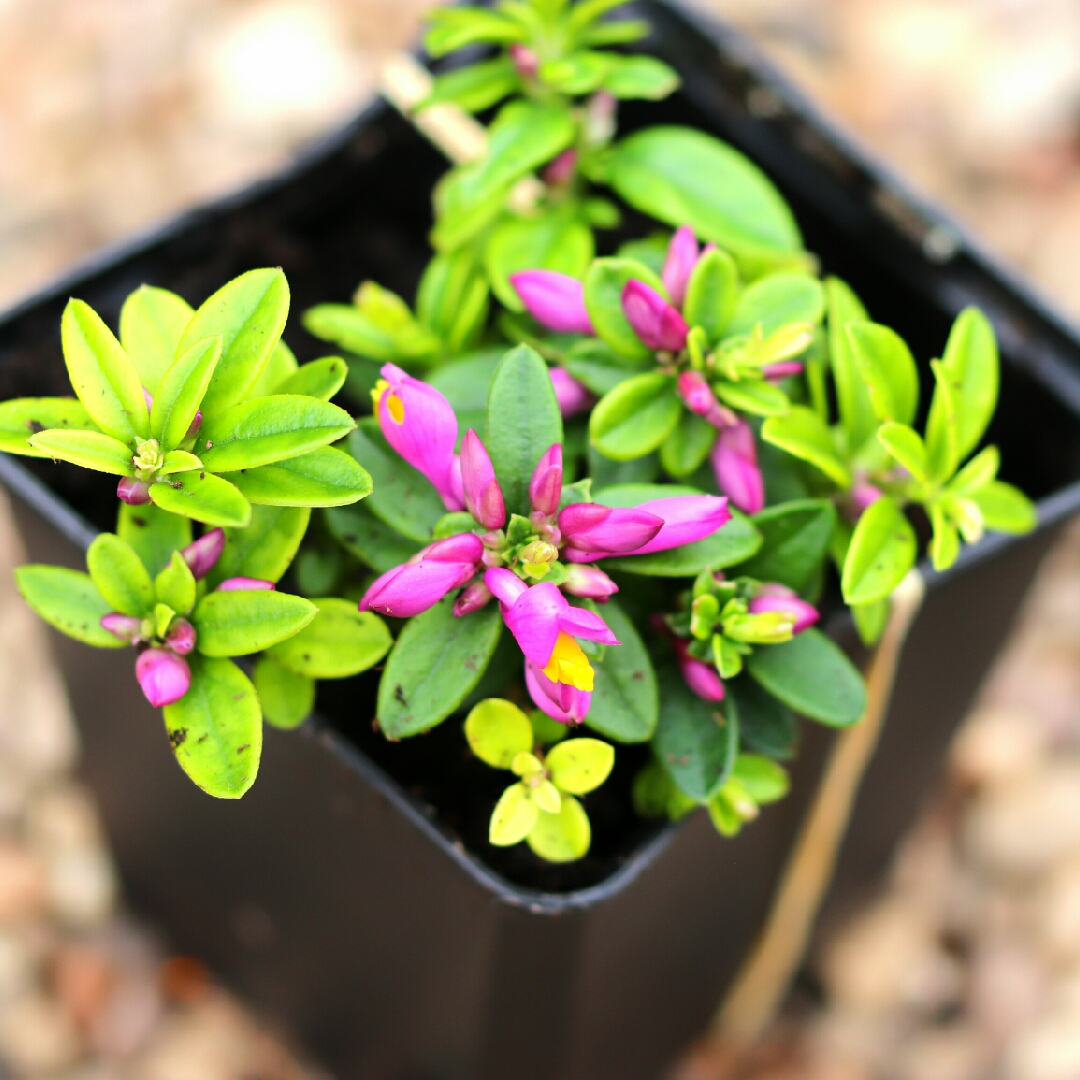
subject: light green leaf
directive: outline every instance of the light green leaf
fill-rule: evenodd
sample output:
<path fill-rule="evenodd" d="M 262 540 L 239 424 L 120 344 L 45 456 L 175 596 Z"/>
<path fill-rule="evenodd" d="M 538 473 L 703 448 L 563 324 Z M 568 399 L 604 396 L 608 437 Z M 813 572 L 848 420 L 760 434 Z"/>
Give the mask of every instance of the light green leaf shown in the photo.
<path fill-rule="evenodd" d="M 435 9 L 430 17 L 431 26 L 424 38 L 425 47 L 432 57 L 437 58 L 469 45 L 480 44 L 506 44 L 524 39 L 524 31 L 520 24 L 504 13 L 470 7 Z"/>
<path fill-rule="evenodd" d="M 207 658 L 194 655 L 187 658 L 192 670 L 192 684 L 186 695 L 163 710 L 166 729 L 178 763 L 197 786 L 216 798 L 240 798 L 253 784 L 257 775 L 262 746 L 262 717 L 255 689 L 240 669 L 229 660 Z"/>
<path fill-rule="evenodd" d="M 151 431 L 158 440 L 163 450 L 171 450 L 185 441 L 220 357 L 221 351 L 221 338 L 212 338 L 196 342 L 180 355 L 162 376 L 150 415 Z"/>
<path fill-rule="evenodd" d="M 205 656 L 218 657 L 246 655 L 264 650 L 292 636 L 309 624 L 317 616 L 318 608 L 312 602 L 301 597 L 269 590 L 213 592 L 201 598 L 190 619 L 197 630 L 197 650 Z"/>
<path fill-rule="evenodd" d="M 327 507 L 350 505 L 372 493 L 372 479 L 353 457 L 333 447 L 322 448 L 272 464 L 242 471 L 223 474 L 252 504 L 301 507 Z"/>
<path fill-rule="evenodd" d="M 123 443 L 105 434 L 99 432 L 62 429 L 53 429 L 40 432 L 30 438 L 31 446 L 44 456 L 73 463 L 82 467 L 114 475 L 127 476 L 134 472 L 132 450 Z"/>
<path fill-rule="evenodd" d="M 503 699 L 484 699 L 473 708 L 466 719 L 464 727 L 466 738 L 474 754 L 492 768 L 509 769 L 511 763 L 519 753 L 531 751 L 533 744 L 533 730 L 528 718 L 516 705 Z"/>
<path fill-rule="evenodd" d="M 281 666 L 297 674 L 317 679 L 335 679 L 348 677 L 369 669 L 385 656 L 393 642 L 385 622 L 372 612 L 359 612 L 354 602 L 335 598 L 324 598 L 311 600 L 317 609 L 314 619 L 295 635 L 271 647 L 268 654 Z"/>
<path fill-rule="evenodd" d="M 738 272 L 734 261 L 727 252 L 717 249 L 705 253 L 697 260 L 687 284 L 683 313 L 689 327 L 701 326 L 705 331 L 708 344 L 712 346 L 718 342 L 731 320 L 739 293 Z"/>
<path fill-rule="evenodd" d="M 636 375 L 652 369 L 652 362 L 633 361 L 611 349 L 608 345 L 598 339 L 584 338 L 577 342 L 564 357 L 561 365 L 578 381 L 597 396 L 602 397 L 626 380 Z"/>
<path fill-rule="evenodd" d="M 419 285 L 416 304 L 418 319 L 441 340 L 448 352 L 458 354 L 471 348 L 483 333 L 487 322 L 490 288 L 474 248 L 466 247 L 454 252 L 436 255 L 428 265 Z"/>
<path fill-rule="evenodd" d="M 878 431 L 878 439 L 900 465 L 908 471 L 914 479 L 923 482 L 927 480 L 926 452 L 922 439 L 914 429 L 900 423 L 889 423 L 882 426 Z"/>
<path fill-rule="evenodd" d="M 934 569 L 940 572 L 952 566 L 959 554 L 960 548 L 960 541 L 957 529 L 939 502 L 929 506 L 929 515 L 933 532 L 929 548 L 930 557 Z"/>
<path fill-rule="evenodd" d="M 873 645 L 879 640 L 887 624 L 891 608 L 891 601 L 887 598 L 863 604 L 852 605 L 850 610 L 860 638 L 866 645 Z"/>
<path fill-rule="evenodd" d="M 949 484 L 948 490 L 955 495 L 969 496 L 994 480 L 1000 465 L 1000 453 L 995 446 L 987 446 L 968 462 L 955 476 Z"/>
<path fill-rule="evenodd" d="M 590 738 L 573 738 L 559 743 L 548 753 L 546 767 L 555 786 L 562 792 L 573 795 L 583 795 L 597 788 L 607 779 L 614 765 L 615 750 L 610 744 Z"/>
<path fill-rule="evenodd" d="M 618 461 L 629 460 L 643 456 L 659 448 L 676 428 L 683 410 L 676 388 L 676 380 L 672 376 L 654 371 L 632 377 L 622 382 L 602 398 L 593 409 L 590 419 L 590 438 L 593 445 L 608 458 Z"/>
<path fill-rule="evenodd" d="M 178 347 L 180 353 L 202 339 L 222 336 L 221 356 L 202 402 L 204 426 L 244 398 L 257 382 L 283 332 L 289 309 L 289 287 L 281 269 L 255 269 L 229 282 L 203 303 L 189 322 Z"/>
<path fill-rule="evenodd" d="M 814 278 L 804 274 L 782 272 L 768 276 L 748 286 L 739 298 L 730 321 L 725 330 L 726 337 L 748 334 L 757 326 L 761 326 L 764 338 L 790 323 L 808 323 L 814 325 L 821 321 L 824 308 L 824 297 L 821 284 Z"/>
<path fill-rule="evenodd" d="M 244 526 L 250 521 L 252 507 L 234 485 L 208 472 L 185 472 L 166 482 L 152 484 L 150 488 L 151 501 L 163 510 L 185 516 L 210 526 Z"/>
<path fill-rule="evenodd" d="M 203 465 L 199 458 L 189 452 L 178 450 L 173 450 L 165 454 L 158 476 L 163 479 L 173 474 L 201 469 Z"/>
<path fill-rule="evenodd" d="M 790 781 L 786 771 L 769 758 L 753 754 L 740 753 L 733 768 L 732 777 L 740 783 L 752 799 L 759 805 L 775 802 L 785 797 L 790 789 Z"/>
<path fill-rule="evenodd" d="M 952 386 L 947 371 L 941 361 L 930 361 L 935 380 L 935 388 L 927 421 L 925 440 L 927 460 L 927 470 L 931 480 L 941 482 L 948 480 L 953 474 L 960 459 L 958 452 L 958 425 L 956 403 Z"/>
<path fill-rule="evenodd" d="M 154 589 L 150 576 L 135 551 L 119 537 L 113 534 L 100 533 L 87 549 L 87 564 L 91 579 L 112 610 L 131 616 L 146 616 L 154 605 Z"/>
<path fill-rule="evenodd" d="M 294 391 L 279 391 L 278 387 L 293 376 L 299 370 L 299 364 L 292 351 L 283 339 L 279 339 L 259 377 L 248 393 L 247 398 L 266 396 L 273 393 Z"/>
<path fill-rule="evenodd" d="M 568 214 L 549 212 L 535 218 L 512 218 L 498 224 L 492 232 L 485 251 L 485 264 L 493 291 L 504 306 L 513 311 L 524 311 L 524 306 L 508 279 L 513 274 L 528 269 L 545 269 L 560 272 L 575 278 L 581 278 L 588 268 L 594 252 L 592 232 L 585 224 Z"/>
<path fill-rule="evenodd" d="M 609 68 L 609 56 L 600 52 L 580 51 L 542 62 L 538 72 L 540 80 L 561 94 L 573 96 L 591 93 L 598 89 Z"/>
<path fill-rule="evenodd" d="M 0 403 L 0 452 L 14 453 L 26 456 L 45 458 L 49 456 L 47 452 L 33 447 L 29 442 L 30 437 L 47 429 L 96 431 L 96 427 L 82 403 L 75 398 L 49 397 L 14 399 Z"/>
<path fill-rule="evenodd" d="M 310 509 L 261 506 L 255 506 L 252 511 L 250 522 L 246 527 L 228 529 L 225 550 L 206 581 L 211 588 L 228 578 L 242 576 L 278 583 L 290 565 L 306 532 L 311 514 Z"/>
<path fill-rule="evenodd" d="M 763 380 L 748 380 L 738 382 L 718 381 L 713 387 L 717 397 L 726 405 L 739 411 L 762 416 L 780 416 L 788 413 L 791 406 L 787 395 L 777 386 Z"/>
<path fill-rule="evenodd" d="M 682 410 L 678 424 L 662 445 L 660 451 L 661 463 L 668 474 L 677 479 L 684 479 L 697 471 L 705 461 L 716 440 L 716 429 L 703 418 L 686 410 Z"/>
<path fill-rule="evenodd" d="M 152 395 L 156 395 L 161 378 L 174 360 L 183 333 L 194 312 L 187 302 L 175 294 L 165 289 L 142 285 L 127 297 L 121 310 L 119 326 L 121 343 L 137 372 L 142 384 Z"/>
<path fill-rule="evenodd" d="M 273 389 L 273 394 L 302 396 L 328 401 L 335 396 L 344 384 L 348 371 L 345 361 L 341 357 L 332 356 L 316 360 L 301 366 Z"/>
<path fill-rule="evenodd" d="M 501 56 L 494 59 L 474 64 L 439 75 L 433 81 L 431 93 L 416 108 L 417 112 L 440 103 L 451 103 L 468 112 L 482 111 L 494 105 L 521 87 L 521 80 L 510 57 Z"/>
<path fill-rule="evenodd" d="M 764 440 L 815 466 L 842 488 L 848 488 L 851 483 L 851 476 L 846 466 L 837 453 L 832 433 L 816 412 L 803 406 L 793 406 L 785 415 L 769 417 L 763 424 L 761 436 Z"/>
<path fill-rule="evenodd" d="M 416 321 L 403 301 L 367 281 L 361 293 L 370 310 L 361 310 L 353 305 L 331 304 L 317 305 L 304 313 L 303 325 L 315 337 L 332 342 L 349 352 L 377 361 L 406 360 L 419 363 L 429 361 L 439 354 L 439 341 Z M 378 301 L 373 304 L 372 297 L 379 297 Z"/>
<path fill-rule="evenodd" d="M 992 481 L 975 492 L 971 497 L 982 514 L 987 529 L 1018 535 L 1031 531 L 1038 524 L 1036 508 L 1026 496 L 1012 485 L 999 481 Z"/>
<path fill-rule="evenodd" d="M 848 322 L 845 327 L 851 355 L 868 391 L 873 409 L 879 421 L 910 425 L 917 412 L 919 396 L 919 379 L 915 361 L 906 343 L 891 328 L 868 322 Z"/>
<path fill-rule="evenodd" d="M 917 542 L 914 531 L 894 498 L 886 496 L 875 501 L 862 513 L 851 540 L 842 574 L 842 591 L 847 604 L 863 604 L 888 597 L 916 562 Z"/>
<path fill-rule="evenodd" d="M 134 549 L 145 567 L 152 576 L 158 573 L 169 563 L 172 553 L 183 548 L 192 541 L 191 519 L 163 511 L 151 503 L 139 507 L 121 503 L 118 516 L 117 534 Z"/>
<path fill-rule="evenodd" d="M 490 821 L 489 832 L 489 843 L 498 846 L 510 846 L 524 840 L 534 826 L 540 811 L 531 798 L 526 788 L 520 783 L 515 783 L 506 789 L 496 805 Z"/>
<path fill-rule="evenodd" d="M 849 322 L 864 322 L 868 319 L 865 309 L 852 290 L 843 282 L 835 278 L 830 278 L 824 283 L 828 318 L 828 340 L 831 365 L 833 370 L 840 421 L 847 438 L 849 450 L 853 453 L 859 450 L 873 434 L 878 426 L 867 387 L 860 375 L 846 331 Z"/>
<path fill-rule="evenodd" d="M 101 626 L 100 619 L 114 609 L 101 595 L 88 574 L 64 568 L 40 565 L 25 565 L 15 569 L 15 580 L 20 593 L 32 609 L 47 623 L 66 635 L 89 645 L 101 648 L 123 648 L 127 645 Z"/>
<path fill-rule="evenodd" d="M 602 77 L 601 88 L 620 99 L 660 100 L 678 89 L 679 78 L 675 70 L 660 61 L 648 56 L 623 56 L 615 54 L 607 54 L 607 72 Z"/>
<path fill-rule="evenodd" d="M 656 677 L 646 648 L 631 620 L 614 601 L 603 604 L 602 618 L 622 644 L 605 649 L 603 658 L 593 661 L 595 677 L 590 709 L 585 721 L 588 726 L 613 740 L 624 743 L 646 742 L 651 737 L 657 725 L 659 710 Z"/>
<path fill-rule="evenodd" d="M 961 461 L 976 447 L 992 417 L 997 402 L 999 381 L 999 360 L 994 330 L 986 316 L 976 308 L 966 308 L 954 322 L 941 362 L 943 370 L 952 390 L 956 429 L 956 458 Z"/>
<path fill-rule="evenodd" d="M 300 726 L 310 715 L 315 705 L 316 684 L 313 679 L 286 670 L 267 656 L 258 659 L 254 672 L 254 683 L 265 720 L 276 728 L 293 729 Z"/>
<path fill-rule="evenodd" d="M 584 297 L 589 316 L 598 336 L 619 353 L 634 359 L 650 359 L 653 353 L 637 336 L 623 310 L 621 299 L 626 286 L 631 280 L 642 282 L 665 296 L 666 292 L 659 277 L 643 263 L 627 258 L 601 258 L 594 261 L 586 274 L 584 282 Z"/>
<path fill-rule="evenodd" d="M 591 841 L 591 829 L 588 817 L 580 803 L 573 797 L 567 796 L 562 799 L 560 811 L 556 814 L 539 811 L 536 822 L 526 839 L 534 853 L 549 862 L 562 863 L 576 860 L 587 854 Z"/>
<path fill-rule="evenodd" d="M 197 585 L 195 579 L 182 554 L 178 551 L 173 551 L 169 564 L 156 576 L 154 587 L 156 600 L 167 605 L 180 615 L 187 615 L 195 605 Z"/>

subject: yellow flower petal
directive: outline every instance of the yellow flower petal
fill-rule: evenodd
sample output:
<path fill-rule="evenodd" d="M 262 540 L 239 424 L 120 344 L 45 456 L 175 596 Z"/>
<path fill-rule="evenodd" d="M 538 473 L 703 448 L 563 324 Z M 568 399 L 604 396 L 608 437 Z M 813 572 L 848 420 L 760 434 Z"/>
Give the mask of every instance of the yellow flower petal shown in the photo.
<path fill-rule="evenodd" d="M 594 672 L 585 654 L 574 638 L 565 632 L 560 631 L 550 659 L 543 672 L 551 681 L 574 686 L 578 690 L 591 692 L 594 687 Z"/>

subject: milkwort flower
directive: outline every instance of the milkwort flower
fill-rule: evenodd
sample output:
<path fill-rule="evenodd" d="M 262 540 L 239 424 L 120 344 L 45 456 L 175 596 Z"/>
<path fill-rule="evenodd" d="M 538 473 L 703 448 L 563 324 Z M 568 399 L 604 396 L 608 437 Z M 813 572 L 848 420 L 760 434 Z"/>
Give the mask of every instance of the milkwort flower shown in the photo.
<path fill-rule="evenodd" d="M 454 614 L 463 618 L 498 597 L 505 620 L 526 658 L 526 682 L 538 707 L 562 722 L 579 722 L 587 712 L 592 688 L 592 667 L 575 638 L 615 645 L 617 641 L 598 614 L 571 605 L 564 594 L 603 602 L 618 589 L 600 567 L 580 565 L 614 555 L 643 554 L 681 546 L 711 535 L 730 518 L 726 499 L 709 496 L 683 496 L 657 500 L 640 507 L 614 508 L 594 503 L 573 503 L 564 507 L 562 445 L 554 443 L 537 461 L 529 486 L 531 516 L 507 515 L 502 489 L 483 441 L 470 429 L 463 438 L 460 456 L 453 455 L 458 420 L 443 395 L 389 364 L 382 368 L 386 383 L 376 391 L 380 426 L 391 445 L 438 487 L 449 510 L 466 510 L 476 524 L 473 530 L 433 542 L 403 564 L 379 576 L 360 601 L 360 609 L 405 618 L 429 609 L 456 589 L 463 589 L 454 602 Z"/>

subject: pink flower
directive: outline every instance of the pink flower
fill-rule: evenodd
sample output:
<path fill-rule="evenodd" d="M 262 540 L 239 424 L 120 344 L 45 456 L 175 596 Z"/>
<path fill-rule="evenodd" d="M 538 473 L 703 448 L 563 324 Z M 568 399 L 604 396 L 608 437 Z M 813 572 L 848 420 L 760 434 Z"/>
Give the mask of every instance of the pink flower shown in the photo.
<path fill-rule="evenodd" d="M 196 643 L 196 631 L 190 622 L 183 618 L 175 618 L 166 633 L 166 647 L 178 655 L 186 655 L 193 651 Z"/>
<path fill-rule="evenodd" d="M 491 594 L 487 587 L 482 581 L 477 580 L 469 583 L 454 603 L 453 612 L 455 616 L 460 617 L 481 609 L 491 600 Z"/>
<path fill-rule="evenodd" d="M 555 585 L 543 582 L 529 587 L 508 569 L 487 569 L 484 579 L 489 590 L 501 603 L 505 623 L 517 641 L 527 660 L 544 669 L 550 662 L 560 633 L 615 646 L 620 643 L 599 616 L 588 610 L 571 606 Z"/>
<path fill-rule="evenodd" d="M 799 361 L 783 361 L 762 367 L 762 374 L 766 380 L 777 382 L 789 377 L 801 374 L 804 369 L 803 363 Z"/>
<path fill-rule="evenodd" d="M 577 151 L 571 148 L 562 152 L 553 159 L 544 170 L 544 180 L 549 186 L 558 187 L 566 187 L 573 180 L 577 163 Z"/>
<path fill-rule="evenodd" d="M 381 370 L 383 377 L 373 394 L 380 427 L 390 446 L 407 462 L 423 474 L 435 486 L 448 510 L 454 511 L 462 509 L 460 484 L 454 474 L 455 459 L 454 448 L 457 441 L 458 423 L 452 407 L 438 390 L 408 375 L 397 366 L 387 363 Z"/>
<path fill-rule="evenodd" d="M 575 379 L 563 367 L 551 367 L 549 372 L 562 417 L 566 419 L 588 410 L 597 399 L 586 387 Z"/>
<path fill-rule="evenodd" d="M 797 634 L 817 623 L 821 616 L 814 607 L 797 596 L 792 590 L 780 584 L 770 583 L 759 587 L 757 596 L 748 603 L 748 611 L 751 615 L 777 611 L 790 613 L 796 621 L 791 633 Z"/>
<path fill-rule="evenodd" d="M 270 581 L 241 576 L 237 576 L 222 581 L 215 591 L 223 592 L 238 591 L 276 591 L 276 585 Z"/>
<path fill-rule="evenodd" d="M 680 352 L 685 345 L 688 332 L 687 324 L 678 310 L 670 305 L 656 290 L 640 281 L 632 280 L 625 285 L 621 297 L 622 308 L 636 335 L 649 349 L 668 352 Z"/>
<path fill-rule="evenodd" d="M 684 303 L 687 284 L 693 269 L 699 257 L 698 245 L 690 226 L 682 226 L 675 232 L 669 245 L 661 277 L 664 286 L 674 305 L 681 309 Z"/>
<path fill-rule="evenodd" d="M 207 576 L 222 554 L 226 543 L 226 536 L 223 529 L 219 527 L 211 530 L 184 548 L 181 553 L 196 580 L 201 580 Z"/>
<path fill-rule="evenodd" d="M 561 587 L 568 593 L 575 596 L 603 601 L 618 591 L 618 587 L 604 571 L 597 567 L 580 564 L 571 564 L 566 567 L 568 577 Z"/>
<path fill-rule="evenodd" d="M 503 495 L 489 456 L 482 442 L 473 429 L 469 429 L 462 442 L 460 464 L 465 505 L 474 518 L 487 529 L 500 529 L 507 522 Z"/>
<path fill-rule="evenodd" d="M 483 554 L 483 546 L 479 538 L 470 532 L 435 542 L 403 564 L 381 575 L 368 589 L 358 606 L 361 611 L 374 611 L 394 617 L 406 618 L 429 609 L 451 591 L 464 585 L 475 575 Z"/>
<path fill-rule="evenodd" d="M 540 458 L 531 478 L 529 492 L 531 505 L 534 511 L 549 517 L 557 512 L 561 499 L 563 471 L 562 448 L 561 444 L 555 443 Z"/>
<path fill-rule="evenodd" d="M 719 404 L 706 379 L 697 371 L 688 370 L 680 373 L 677 379 L 677 391 L 688 409 L 706 420 L 715 427 L 720 428 L 737 423 L 737 418 L 731 410 Z"/>
<path fill-rule="evenodd" d="M 636 509 L 654 514 L 662 519 L 664 524 L 660 531 L 654 538 L 637 550 L 633 554 L 647 554 L 682 546 L 711 536 L 731 519 L 727 498 L 705 495 L 689 495 L 668 497 L 643 503 Z"/>
<path fill-rule="evenodd" d="M 525 669 L 525 679 L 527 688 L 534 703 L 542 711 L 556 721 L 566 724 L 575 724 L 583 721 L 590 709 L 592 692 L 579 689 L 572 684 L 553 681 L 546 676 L 543 670 L 526 660 Z"/>
<path fill-rule="evenodd" d="M 125 642 L 133 644 L 141 640 L 142 620 L 134 616 L 130 616 L 115 612 L 110 612 L 101 618 L 100 625 L 118 639 Z"/>
<path fill-rule="evenodd" d="M 161 707 L 178 701 L 187 693 L 191 683 L 191 673 L 187 660 L 166 649 L 150 648 L 141 653 L 136 662 L 136 677 L 148 701 L 155 707 Z"/>
<path fill-rule="evenodd" d="M 722 680 L 714 667 L 690 655 L 689 644 L 685 639 L 674 637 L 673 641 L 678 666 L 686 684 L 695 694 L 704 700 L 718 702 L 725 698 L 725 690 Z"/>
<path fill-rule="evenodd" d="M 880 488 L 865 480 L 857 480 L 848 493 L 848 497 L 858 516 L 862 514 L 868 507 L 881 498 L 883 494 Z"/>
<path fill-rule="evenodd" d="M 591 335 L 595 332 L 585 305 L 583 287 L 581 282 L 567 275 L 550 270 L 534 269 L 510 275 L 509 279 L 529 314 L 538 322 L 555 332 Z"/>
<path fill-rule="evenodd" d="M 636 553 L 660 533 L 664 523 L 662 518 L 642 508 L 614 509 L 593 503 L 579 503 L 565 507 L 558 517 L 558 526 L 566 545 L 564 553 L 569 561 L 592 561 L 577 556 L 601 557 L 605 554 L 623 554 Z"/>
<path fill-rule="evenodd" d="M 118 483 L 117 490 L 117 497 L 126 504 L 136 506 L 150 503 L 149 484 L 134 477 L 122 477 Z"/>
<path fill-rule="evenodd" d="M 534 78 L 538 72 L 539 64 L 539 58 L 533 50 L 518 42 L 509 46 L 508 53 L 518 72 L 524 78 Z"/>
<path fill-rule="evenodd" d="M 729 497 L 736 507 L 746 513 L 756 513 L 764 507 L 764 484 L 762 474 L 757 462 L 756 449 L 753 434 L 748 424 L 740 420 L 735 424 L 721 428 L 710 456 L 715 476 L 720 489 Z"/>

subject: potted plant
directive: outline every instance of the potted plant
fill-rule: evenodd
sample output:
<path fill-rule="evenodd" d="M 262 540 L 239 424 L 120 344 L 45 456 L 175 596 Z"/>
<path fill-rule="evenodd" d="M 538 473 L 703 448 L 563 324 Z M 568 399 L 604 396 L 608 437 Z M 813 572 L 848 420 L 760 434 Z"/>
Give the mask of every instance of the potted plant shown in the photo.
<path fill-rule="evenodd" d="M 867 642 L 879 636 L 889 596 L 927 542 L 940 577 L 938 635 L 972 620 L 958 592 L 974 587 L 999 624 L 1016 603 L 1049 530 L 1021 543 L 978 540 L 984 526 L 1028 534 L 1036 521 L 1022 495 L 996 479 L 997 451 L 978 448 L 993 412 L 999 380 L 994 333 L 986 317 L 923 301 L 916 327 L 943 354 L 927 379 L 899 334 L 870 320 L 850 287 L 820 276 L 795 227 L 814 185 L 791 212 L 764 173 L 709 133 L 714 117 L 616 135 L 612 96 L 664 100 L 676 78 L 660 59 L 601 51 L 642 31 L 585 4 L 440 12 L 430 42 L 435 51 L 495 43 L 501 54 L 440 76 L 433 97 L 485 110 L 512 96 L 492 121 L 487 156 L 439 181 L 433 258 L 421 277 L 415 312 L 385 284 L 406 293 L 437 161 L 402 123 L 383 110 L 275 187 L 126 256 L 76 288 L 107 311 L 140 275 L 156 285 L 125 300 L 117 340 L 90 308 L 73 302 L 62 317 L 66 366 L 81 403 L 39 400 L 64 390 L 58 366 L 19 382 L 17 351 L 56 310 L 59 292 L 12 316 L 2 331 L 12 398 L 0 416 L 7 448 L 122 474 L 119 526 L 90 545 L 89 572 L 21 570 L 23 594 L 57 628 L 111 648 L 135 642 L 145 697 L 162 703 L 175 757 L 202 788 L 232 797 L 248 789 L 262 719 L 290 728 L 308 717 L 318 678 L 318 719 L 289 735 L 267 730 L 261 779 L 239 804 L 223 806 L 185 788 L 137 693 L 115 688 L 108 718 L 89 712 L 116 663 L 71 661 L 72 694 L 87 729 L 88 760 L 134 901 L 155 912 L 182 947 L 198 948 L 339 1070 L 377 1075 L 514 1072 L 519 1075 L 648 1075 L 700 1024 L 752 938 L 820 761 L 820 736 L 795 757 L 796 712 L 830 726 L 856 723 L 865 701 L 857 669 L 813 624 L 823 611 L 843 641 L 843 599 Z M 292 241 L 307 329 L 346 349 L 354 408 L 374 390 L 374 415 L 358 423 L 327 402 L 346 378 L 340 359 L 297 365 L 283 345 L 285 279 L 273 270 L 243 273 L 193 311 L 164 285 L 200 299 L 173 259 L 222 240 L 229 256 L 198 275 L 240 271 L 274 228 Z M 1004 628 L 991 620 L 968 634 L 969 657 L 949 657 L 942 695 L 967 695 Z M 103 485 L 47 463 L 38 470 L 78 508 L 105 527 Z M 675 13 L 653 8 L 666 57 L 709 40 Z M 834 230 L 826 255 L 861 291 L 867 250 Z M 724 80 L 692 93 L 696 68 L 685 69 L 689 88 L 664 117 L 684 121 Z M 5 474 L 61 525 L 66 519 L 42 488 L 5 461 Z M 1010 456 L 1031 429 L 1006 409 L 994 430 Z M 1007 363 L 1009 389 L 1051 403 L 1040 380 Z M 735 841 L 720 840 L 786 791 L 790 761 L 795 791 Z M 387 219 L 403 222 L 386 269 L 373 264 Z M 1035 496 L 1061 485 L 1052 468 L 1022 478 Z M 341 235 L 361 238 L 357 260 L 339 268 Z M 1050 403 L 1042 422 L 1071 432 L 1068 411 Z M 699 804 L 708 808 L 675 831 L 648 818 L 679 818 Z M 251 679 L 225 657 L 260 652 Z M 420 177 L 411 203 L 391 176 Z M 352 305 L 317 303 L 349 291 L 366 278 Z M 824 234 L 827 197 L 806 224 Z"/>

